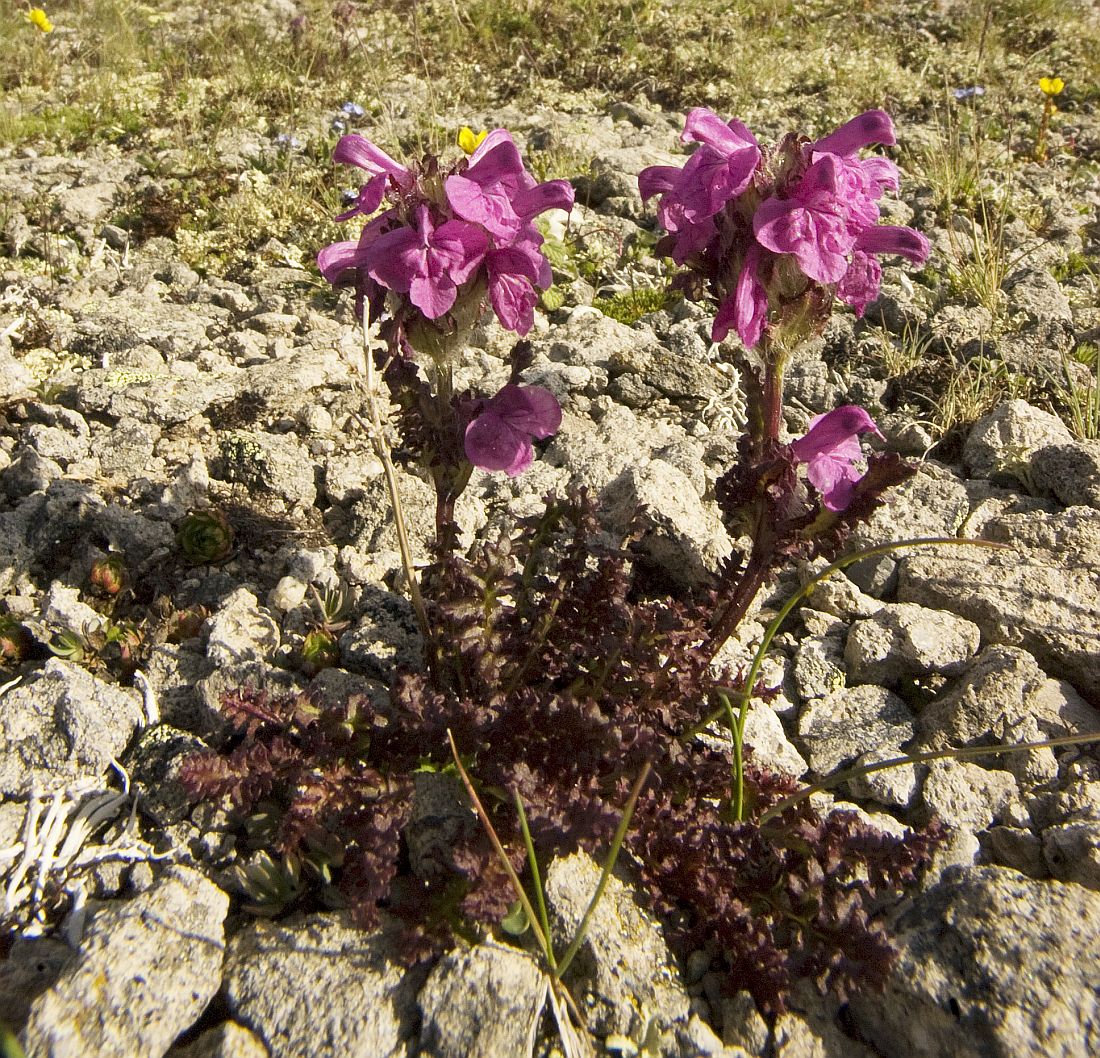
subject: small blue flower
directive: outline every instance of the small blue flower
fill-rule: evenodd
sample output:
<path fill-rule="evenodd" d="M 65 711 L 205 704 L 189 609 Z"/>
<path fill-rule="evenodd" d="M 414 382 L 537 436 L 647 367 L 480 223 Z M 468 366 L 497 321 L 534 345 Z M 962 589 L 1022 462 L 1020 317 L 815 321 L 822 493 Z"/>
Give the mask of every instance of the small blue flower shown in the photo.
<path fill-rule="evenodd" d="M 342 191 L 341 196 L 342 202 L 346 205 L 350 205 L 358 202 L 360 195 L 359 189 L 355 188 L 347 188 Z"/>
<path fill-rule="evenodd" d="M 280 133 L 275 138 L 275 143 L 280 147 L 291 150 L 300 150 L 304 144 L 295 136 L 285 133 Z"/>
<path fill-rule="evenodd" d="M 354 102 L 349 101 L 342 104 L 341 111 L 348 116 L 355 118 L 360 118 L 365 115 L 365 111 L 362 106 Z"/>
<path fill-rule="evenodd" d="M 334 131 L 342 133 L 346 131 L 348 126 L 346 121 L 336 117 L 332 122 L 332 128 Z"/>
<path fill-rule="evenodd" d="M 985 93 L 985 88 L 981 86 L 968 86 L 970 87 L 957 88 L 953 89 L 953 95 L 956 100 L 961 101 L 976 97 L 982 97 Z"/>

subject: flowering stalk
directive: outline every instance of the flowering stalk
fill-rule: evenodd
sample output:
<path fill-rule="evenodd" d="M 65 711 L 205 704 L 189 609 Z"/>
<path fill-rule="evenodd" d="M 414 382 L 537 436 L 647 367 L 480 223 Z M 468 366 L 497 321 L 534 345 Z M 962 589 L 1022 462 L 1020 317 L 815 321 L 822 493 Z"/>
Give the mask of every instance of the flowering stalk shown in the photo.
<path fill-rule="evenodd" d="M 1051 117 L 1057 109 L 1055 98 L 1061 94 L 1064 89 L 1064 81 L 1058 77 L 1049 78 L 1045 76 L 1039 80 L 1038 85 L 1044 96 L 1044 106 L 1039 128 L 1037 134 L 1034 155 L 1036 161 L 1045 162 L 1048 153 L 1047 142 Z"/>
<path fill-rule="evenodd" d="M 333 159 L 359 167 L 369 175 L 349 209 L 337 218 L 369 217 L 358 238 L 324 247 L 317 259 L 322 274 L 333 284 L 354 287 L 359 316 L 378 320 L 387 353 L 375 355 L 383 376 L 403 414 L 407 442 L 432 476 L 437 495 L 437 539 L 444 548 L 455 546 L 454 505 L 475 467 L 516 476 L 534 460 L 533 440 L 547 438 L 560 427 L 561 409 L 549 390 L 518 383 L 524 346 L 513 349 L 511 381 L 494 396 L 453 392 L 453 361 L 488 304 L 502 325 L 522 337 L 531 330 L 539 291 L 550 286 L 553 277 L 533 218 L 550 209 L 571 209 L 573 189 L 562 179 L 539 184 L 527 171 L 510 135 L 504 128 L 478 134 L 463 128 L 458 141 L 465 155 L 447 169 L 431 154 L 415 166 L 404 166 L 357 133 L 340 138 Z"/>
<path fill-rule="evenodd" d="M 840 408 L 814 423 L 806 437 L 787 446 L 780 442 L 784 367 L 796 345 L 823 330 L 837 299 L 853 307 L 859 317 L 878 293 L 882 275 L 878 256 L 893 253 L 920 264 L 928 257 L 929 242 L 914 229 L 880 225 L 878 201 L 887 189 L 898 190 L 898 171 L 891 161 L 877 156 L 861 158 L 858 152 L 872 144 L 895 144 L 892 120 L 881 110 L 869 110 L 818 141 L 791 134 L 774 147 L 761 146 L 741 121 L 726 122 L 704 107 L 689 112 L 682 139 L 699 145 L 683 169 L 656 165 L 638 176 L 643 199 L 658 196 L 658 219 L 668 233 L 657 246 L 686 269 L 677 281 L 688 296 L 709 295 L 717 304 L 711 336 L 738 365 L 748 393 L 748 435 L 741 444 L 741 463 L 719 482 L 725 494 L 724 513 L 753 539 L 751 554 L 714 615 L 708 649 L 712 657 L 734 631 L 779 560 L 808 543 L 806 529 L 822 526 L 819 515 L 845 511 L 857 495 L 858 435 L 879 432 L 865 410 Z M 803 465 L 819 500 L 809 504 L 796 470 Z M 880 473 L 876 480 L 877 491 L 894 482 Z M 732 331 L 740 341 L 736 347 L 728 341 Z"/>

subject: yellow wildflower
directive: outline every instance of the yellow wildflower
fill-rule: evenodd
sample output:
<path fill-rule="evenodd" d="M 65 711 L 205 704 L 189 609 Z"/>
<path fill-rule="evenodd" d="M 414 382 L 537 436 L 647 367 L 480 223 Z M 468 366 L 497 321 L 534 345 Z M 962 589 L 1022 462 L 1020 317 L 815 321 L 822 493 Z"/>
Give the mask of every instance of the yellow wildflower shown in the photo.
<path fill-rule="evenodd" d="M 472 155 L 477 148 L 488 135 L 488 131 L 484 129 L 475 134 L 471 128 L 464 126 L 459 132 L 457 142 L 461 149 L 468 155 Z"/>
<path fill-rule="evenodd" d="M 1061 94 L 1065 86 L 1064 81 L 1060 78 L 1056 77 L 1052 78 L 1043 77 L 1038 82 L 1040 89 L 1046 96 L 1051 97 Z"/>
<path fill-rule="evenodd" d="M 55 28 L 44 10 L 40 8 L 31 8 L 24 13 L 24 18 L 43 33 L 50 33 Z"/>

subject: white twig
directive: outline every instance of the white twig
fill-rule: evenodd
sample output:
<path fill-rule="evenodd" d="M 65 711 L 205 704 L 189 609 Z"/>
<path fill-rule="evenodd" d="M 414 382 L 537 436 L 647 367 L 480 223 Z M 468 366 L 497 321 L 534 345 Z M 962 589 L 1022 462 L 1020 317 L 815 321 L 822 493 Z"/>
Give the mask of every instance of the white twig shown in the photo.
<path fill-rule="evenodd" d="M 145 717 L 145 726 L 150 727 L 157 725 L 160 721 L 161 716 L 158 703 L 152 685 L 144 674 L 139 670 L 135 670 L 133 676 L 134 681 L 143 695 L 143 706 Z"/>
<path fill-rule="evenodd" d="M 48 881 L 55 878 L 65 884 L 64 891 L 74 899 L 69 928 L 70 938 L 78 937 L 83 927 L 80 915 L 85 895 L 81 881 L 72 877 L 77 872 L 100 863 L 112 861 L 131 862 L 165 860 L 178 854 L 175 847 L 157 854 L 151 845 L 136 836 L 137 793 L 132 792 L 128 773 L 116 760 L 110 762 L 120 778 L 121 790 L 104 789 L 95 780 L 83 779 L 47 794 L 36 783 L 29 793 L 20 842 L 0 851 L 0 878 L 5 879 L 4 911 L 7 916 L 21 910 L 28 931 L 40 932 L 45 923 L 42 903 Z M 129 801 L 129 815 L 120 831 L 105 844 L 87 845 L 92 836 L 118 817 Z"/>
<path fill-rule="evenodd" d="M 71 909 L 65 924 L 64 930 L 66 942 L 75 950 L 79 949 L 83 936 L 86 919 L 86 901 L 87 895 L 86 888 L 83 882 L 78 880 L 66 888 L 66 892 L 72 899 Z"/>

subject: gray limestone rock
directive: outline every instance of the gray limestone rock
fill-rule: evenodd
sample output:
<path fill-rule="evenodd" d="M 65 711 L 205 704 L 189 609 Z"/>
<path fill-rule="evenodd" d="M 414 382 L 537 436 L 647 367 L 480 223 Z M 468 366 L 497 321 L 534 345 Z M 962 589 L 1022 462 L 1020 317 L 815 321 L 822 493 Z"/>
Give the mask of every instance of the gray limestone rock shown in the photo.
<path fill-rule="evenodd" d="M 840 634 L 812 635 L 799 643 L 793 666 L 793 679 L 798 696 L 804 700 L 824 697 L 846 686 L 846 672 L 843 653 L 843 640 Z"/>
<path fill-rule="evenodd" d="M 947 759 L 931 762 L 923 786 L 922 795 L 925 805 L 951 827 L 968 830 L 976 833 L 987 829 L 1018 796 L 1016 780 L 1010 772 L 985 768 L 970 762 Z"/>
<path fill-rule="evenodd" d="M 228 909 L 228 897 L 197 871 L 177 866 L 169 870 L 152 889 L 124 903 L 106 905 L 91 917 L 77 956 L 56 983 L 34 1002 L 22 1039 L 28 1058 L 132 1058 L 136 1055 L 160 1058 L 179 1034 L 196 1022 L 219 987 L 224 949 L 223 923 Z"/>
<path fill-rule="evenodd" d="M 420 1033 L 418 1058 L 518 1058 L 532 1051 L 546 997 L 548 977 L 528 953 L 488 941 L 474 948 L 448 953 L 433 968 L 418 998 L 423 1020 Z"/>
<path fill-rule="evenodd" d="M 121 419 L 111 430 L 99 432 L 92 442 L 91 451 L 98 459 L 103 475 L 109 478 L 128 481 L 148 474 L 156 443 L 162 433 L 156 424 L 141 422 L 132 418 Z"/>
<path fill-rule="evenodd" d="M 770 703 L 754 702 L 750 707 L 746 719 L 744 737 L 746 744 L 752 747 L 753 761 L 757 764 L 798 777 L 803 776 L 808 769 L 807 763 L 787 738 L 779 718 Z"/>
<path fill-rule="evenodd" d="M 50 459 L 63 466 L 86 457 L 89 449 L 86 426 L 84 436 L 75 436 L 67 431 L 58 427 L 32 423 L 26 427 L 23 433 L 23 443 L 44 459 Z"/>
<path fill-rule="evenodd" d="M 902 952 L 882 996 L 856 995 L 849 1009 L 856 1026 L 881 1054 L 939 1058 L 1085 1058 L 1100 1051 L 1100 998 L 1095 987 L 1100 971 L 1100 895 L 1073 884 L 1033 881 L 1009 869 L 987 867 L 974 869 L 949 868 L 934 887 L 917 897 L 893 929 Z"/>
<path fill-rule="evenodd" d="M 898 599 L 952 612 L 977 624 L 986 643 L 1001 643 L 1024 647 L 1052 675 L 1069 679 L 1081 693 L 1100 704 L 1100 638 L 1095 631 L 1100 622 L 1100 511 L 1075 506 L 1060 514 L 1007 515 L 988 521 L 984 536 L 1011 545 L 1012 550 L 979 552 L 973 548 L 939 548 L 934 552 L 902 559 Z"/>
<path fill-rule="evenodd" d="M 654 459 L 643 468 L 629 467 L 603 491 L 601 515 L 604 524 L 617 533 L 625 532 L 636 514 L 640 514 L 645 529 L 639 544 L 650 560 L 679 583 L 689 586 L 705 584 L 732 547 L 715 504 L 703 501 L 685 473 L 663 460 Z"/>
<path fill-rule="evenodd" d="M 1042 832 L 1042 847 L 1044 859 L 1052 875 L 1062 881 L 1075 882 L 1092 890 L 1100 891 L 1100 821 L 1081 820 L 1048 827 Z"/>
<path fill-rule="evenodd" d="M 14 1031 L 20 1031 L 27 1020 L 33 1001 L 55 983 L 63 970 L 74 958 L 73 950 L 62 940 L 50 937 L 18 938 L 5 959 L 0 962 L 0 1024 L 4 1024 Z"/>
<path fill-rule="evenodd" d="M 855 528 L 849 546 L 853 549 L 878 545 L 909 538 L 954 536 L 970 511 L 969 498 L 962 482 L 954 472 L 931 461 L 922 463 L 915 477 L 890 491 L 887 504 L 875 512 L 867 522 Z M 864 560 L 847 568 L 846 574 L 865 593 L 879 598 L 894 590 L 899 560 L 907 553 L 903 551 Z"/>
<path fill-rule="evenodd" d="M 587 1016 L 590 1030 L 601 1037 L 614 1032 L 628 1034 L 637 1028 L 636 1008 L 642 1004 L 657 1020 L 662 1031 L 689 1018 L 689 1002 L 658 925 L 638 907 L 629 889 L 613 876 L 590 921 L 589 929 L 565 977 L 573 995 Z M 546 891 L 555 951 L 563 951 L 571 941 L 599 880 L 601 869 L 584 853 L 554 860 L 546 873 Z"/>
<path fill-rule="evenodd" d="M 1047 446 L 1072 444 L 1073 439 L 1069 430 L 1060 419 L 1021 400 L 1013 400 L 1001 405 L 977 422 L 968 435 L 963 454 L 965 464 L 975 477 L 990 478 L 1000 475 L 1019 478 L 1021 468 L 1027 468 L 1034 453 Z"/>
<path fill-rule="evenodd" d="M 872 684 L 838 690 L 824 698 L 811 700 L 803 709 L 798 720 L 798 732 L 813 772 L 825 776 L 860 756 L 870 747 L 878 749 L 898 749 L 915 735 L 914 716 L 903 701 L 887 689 Z"/>
<path fill-rule="evenodd" d="M 216 664 L 222 665 L 234 662 L 261 660 L 271 656 L 278 647 L 280 640 L 279 625 L 265 608 L 259 606 L 256 596 L 243 587 L 232 592 L 208 621 L 207 657 Z"/>
<path fill-rule="evenodd" d="M 228 399 L 235 391 L 234 379 L 222 376 L 201 375 L 194 371 L 194 365 L 175 364 L 168 370 L 155 370 L 127 368 L 95 369 L 83 372 L 71 388 L 64 393 L 65 399 L 84 415 L 99 415 L 116 421 L 128 418 L 165 427 L 185 423 L 220 399 Z"/>
<path fill-rule="evenodd" d="M 273 1058 L 406 1058 L 417 1029 L 416 997 L 427 973 L 422 969 L 408 971 L 398 956 L 394 936 L 383 931 L 368 933 L 353 928 L 342 914 L 297 916 L 279 923 L 258 920 L 250 923 L 231 941 L 225 963 L 225 998 L 235 1020 L 250 1028 L 264 1043 Z"/>
<path fill-rule="evenodd" d="M 242 483 L 252 489 L 274 493 L 286 501 L 289 507 L 311 507 L 316 498 L 315 467 L 306 450 L 289 436 L 256 431 L 236 430 L 219 437 L 219 456 L 212 461 L 210 469 L 212 475 L 223 480 Z"/>
<path fill-rule="evenodd" d="M 1031 458 L 1032 481 L 1045 493 L 1050 492 L 1065 506 L 1088 506 L 1100 510 L 1100 441 L 1084 441 L 1071 444 L 1055 444 L 1038 449 Z"/>
<path fill-rule="evenodd" d="M 873 801 L 883 805 L 907 809 L 911 805 L 918 791 L 922 769 L 912 764 L 899 764 L 850 779 L 845 785 L 852 796 Z M 859 756 L 854 763 L 858 766 L 865 766 L 893 760 L 902 755 L 898 748 L 891 746 L 875 748 Z"/>
<path fill-rule="evenodd" d="M 980 638 L 979 628 L 971 622 L 953 615 L 906 603 L 885 605 L 877 613 L 852 625 L 846 641 L 845 654 L 849 677 L 856 682 L 892 687 L 907 679 L 937 673 L 948 675 L 957 674 L 978 649 Z"/>
<path fill-rule="evenodd" d="M 59 787 L 82 776 L 98 776 L 108 769 L 111 759 L 121 755 L 142 719 L 141 699 L 137 692 L 103 681 L 77 665 L 52 657 L 41 669 L 5 694 L 0 715 L 0 796 L 24 796 L 35 782 L 46 789 Z"/>
<path fill-rule="evenodd" d="M 140 803 L 143 814 L 160 826 L 166 827 L 180 823 L 189 816 L 192 806 L 192 799 L 179 779 L 182 762 L 187 756 L 208 749 L 204 742 L 188 732 L 177 730 L 165 724 L 160 724 L 144 732 L 133 749 L 127 761 L 133 783 L 141 799 Z"/>

